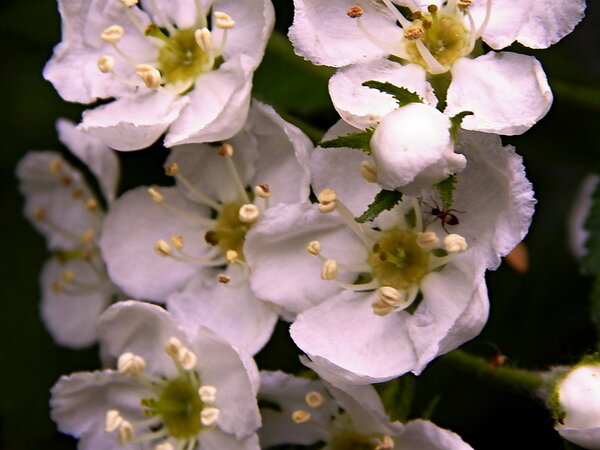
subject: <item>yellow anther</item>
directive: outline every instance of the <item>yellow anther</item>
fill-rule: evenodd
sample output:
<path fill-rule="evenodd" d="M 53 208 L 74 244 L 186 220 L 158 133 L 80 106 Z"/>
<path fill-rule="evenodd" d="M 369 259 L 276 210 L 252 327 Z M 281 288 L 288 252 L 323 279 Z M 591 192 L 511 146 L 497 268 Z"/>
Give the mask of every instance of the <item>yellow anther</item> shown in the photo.
<path fill-rule="evenodd" d="M 196 29 L 194 33 L 195 40 L 197 44 L 203 51 L 207 53 L 212 50 L 212 36 L 210 31 L 206 28 Z"/>
<path fill-rule="evenodd" d="M 448 234 L 444 239 L 444 245 L 447 251 L 451 253 L 465 251 L 468 247 L 467 243 L 464 237 L 460 235 L 456 234 Z"/>
<path fill-rule="evenodd" d="M 90 198 L 86 201 L 85 205 L 87 210 L 92 211 L 94 211 L 98 209 L 99 205 L 96 199 Z"/>
<path fill-rule="evenodd" d="M 47 213 L 45 208 L 41 207 L 36 207 L 33 213 L 34 218 L 39 221 L 43 221 L 46 219 Z"/>
<path fill-rule="evenodd" d="M 179 354 L 180 349 L 183 348 L 183 345 L 179 339 L 175 337 L 170 337 L 166 343 L 164 347 L 164 349 L 168 356 L 175 357 Z"/>
<path fill-rule="evenodd" d="M 362 8 L 359 6 L 353 6 L 346 11 L 346 14 L 351 18 L 357 18 L 362 16 L 364 12 Z"/>
<path fill-rule="evenodd" d="M 469 7 L 471 6 L 472 2 L 472 0 L 458 0 L 457 3 L 458 8 L 464 11 Z"/>
<path fill-rule="evenodd" d="M 64 291 L 64 287 L 61 282 L 56 281 L 51 283 L 50 287 L 53 293 L 58 294 L 62 293 Z"/>
<path fill-rule="evenodd" d="M 404 37 L 409 40 L 415 40 L 420 38 L 424 33 L 425 32 L 424 27 L 420 26 L 413 26 L 408 28 L 407 28 L 404 33 Z"/>
<path fill-rule="evenodd" d="M 174 450 L 174 448 L 172 444 L 168 442 L 164 442 L 155 446 L 155 450 Z"/>
<path fill-rule="evenodd" d="M 371 183 L 377 183 L 378 177 L 378 172 L 377 168 L 374 164 L 369 161 L 363 160 L 360 164 L 359 171 L 360 175 L 367 181 Z"/>
<path fill-rule="evenodd" d="M 49 169 L 50 173 L 55 174 L 59 173 L 63 166 L 61 159 L 56 158 L 51 161 L 49 165 Z"/>
<path fill-rule="evenodd" d="M 59 181 L 62 185 L 67 186 L 71 184 L 72 183 L 72 179 L 68 176 L 64 175 L 66 176 L 61 176 L 59 179 Z"/>
<path fill-rule="evenodd" d="M 231 278 L 231 277 L 225 274 L 218 274 L 217 276 L 217 280 L 219 283 L 226 284 L 230 282 Z"/>
<path fill-rule="evenodd" d="M 104 55 L 97 59 L 97 66 L 101 73 L 108 73 L 112 71 L 114 67 L 115 63 L 115 59 L 112 56 L 108 55 Z"/>
<path fill-rule="evenodd" d="M 336 261 L 332 259 L 327 259 L 322 266 L 321 277 L 324 280 L 334 280 L 337 276 L 338 267 Z"/>
<path fill-rule="evenodd" d="M 124 30 L 121 26 L 117 25 L 112 25 L 105 29 L 101 34 L 101 39 L 105 42 L 112 44 L 118 43 L 124 34 Z"/>
<path fill-rule="evenodd" d="M 395 446 L 395 444 L 393 440 L 390 436 L 386 435 L 382 437 L 382 442 L 377 445 L 374 449 L 375 450 L 394 450 Z"/>
<path fill-rule="evenodd" d="M 217 28 L 224 29 L 230 29 L 234 27 L 235 25 L 235 21 L 227 14 L 223 12 L 217 11 L 215 11 L 214 14 L 215 21 L 215 25 Z"/>
<path fill-rule="evenodd" d="M 150 65 L 146 64 L 140 64 L 135 67 L 135 71 L 137 75 L 141 78 L 147 88 L 156 89 L 161 86 L 162 82 L 162 78 L 160 72 L 154 67 Z"/>
<path fill-rule="evenodd" d="M 178 353 L 177 358 L 182 367 L 186 370 L 191 370 L 195 368 L 197 363 L 197 358 L 195 354 L 190 350 L 185 347 L 181 347 Z"/>
<path fill-rule="evenodd" d="M 228 250 L 225 255 L 226 259 L 226 261 L 230 264 L 235 263 L 238 259 L 239 255 L 238 254 L 235 250 Z"/>
<path fill-rule="evenodd" d="M 255 185 L 254 192 L 257 197 L 264 198 L 268 198 L 272 196 L 272 193 L 268 184 L 260 184 L 256 186 Z"/>
<path fill-rule="evenodd" d="M 133 427 L 131 423 L 125 420 L 123 420 L 120 425 L 117 436 L 117 440 L 120 445 L 124 445 L 130 442 L 134 437 L 134 431 Z"/>
<path fill-rule="evenodd" d="M 83 194 L 83 190 L 79 188 L 76 188 L 71 191 L 71 196 L 74 198 L 80 198 Z"/>
<path fill-rule="evenodd" d="M 220 413 L 219 409 L 214 407 L 207 407 L 203 408 L 200 414 L 201 423 L 207 427 L 215 426 L 218 420 Z"/>
<path fill-rule="evenodd" d="M 118 410 L 110 410 L 106 412 L 105 427 L 105 432 L 109 433 L 115 430 L 120 426 L 124 419 L 123 419 Z"/>
<path fill-rule="evenodd" d="M 164 197 L 160 190 L 157 188 L 152 187 L 148 189 L 148 193 L 153 201 L 156 203 L 160 203 L 159 204 L 164 202 Z"/>
<path fill-rule="evenodd" d="M 136 355 L 130 352 L 125 352 L 119 356 L 118 360 L 117 365 L 118 372 L 122 375 L 137 375 L 145 370 L 146 364 L 145 359 L 138 355 Z"/>
<path fill-rule="evenodd" d="M 126 7 L 130 7 L 137 4 L 138 2 L 138 0 L 118 0 Z"/>
<path fill-rule="evenodd" d="M 184 246 L 183 240 L 183 236 L 179 235 L 175 235 L 170 237 L 170 240 L 174 248 L 178 250 L 182 250 Z"/>
<path fill-rule="evenodd" d="M 234 151 L 233 147 L 231 144 L 227 143 L 223 143 L 219 148 L 218 154 L 221 156 L 232 156 Z"/>
<path fill-rule="evenodd" d="M 72 269 L 68 269 L 63 272 L 62 277 L 63 281 L 68 284 L 73 282 L 75 278 L 75 273 Z"/>
<path fill-rule="evenodd" d="M 238 215 L 238 219 L 243 223 L 253 223 L 258 217 L 260 213 L 259 209 L 253 204 L 245 204 L 240 207 Z"/>
<path fill-rule="evenodd" d="M 313 255 L 319 255 L 321 251 L 321 243 L 318 241 L 312 241 L 308 244 L 307 249 L 308 253 L 309 253 Z"/>
<path fill-rule="evenodd" d="M 154 243 L 154 250 L 157 255 L 162 256 L 168 256 L 172 254 L 173 250 L 169 243 L 162 239 L 159 240 Z"/>
<path fill-rule="evenodd" d="M 434 14 L 438 11 L 438 6 L 434 4 L 432 4 L 428 6 L 427 9 L 429 12 L 429 13 Z"/>
<path fill-rule="evenodd" d="M 205 385 L 200 387 L 198 392 L 201 400 L 203 403 L 212 404 L 215 402 L 216 398 L 216 394 L 217 390 L 214 386 Z"/>
<path fill-rule="evenodd" d="M 439 239 L 436 233 L 432 232 L 418 232 L 416 238 L 416 242 L 421 248 L 426 249 L 431 249 L 436 247 L 439 243 Z"/>
<path fill-rule="evenodd" d="M 321 393 L 317 391 L 309 391 L 305 396 L 305 401 L 308 406 L 314 409 L 316 409 L 320 407 L 324 404 L 325 400 L 325 399 Z"/>
<path fill-rule="evenodd" d="M 300 424 L 308 422 L 311 418 L 311 414 L 305 411 L 301 410 L 297 410 L 292 413 L 291 417 L 294 422 L 298 424 Z"/>
<path fill-rule="evenodd" d="M 177 163 L 170 163 L 172 164 L 168 164 L 165 168 L 165 174 L 168 176 L 173 176 L 177 175 L 179 171 L 179 167 Z"/>
<path fill-rule="evenodd" d="M 331 189 L 325 189 L 319 193 L 318 197 L 319 203 L 318 207 L 320 212 L 327 213 L 331 212 L 335 209 L 337 205 L 336 200 L 337 202 L 337 194 L 335 190 Z"/>

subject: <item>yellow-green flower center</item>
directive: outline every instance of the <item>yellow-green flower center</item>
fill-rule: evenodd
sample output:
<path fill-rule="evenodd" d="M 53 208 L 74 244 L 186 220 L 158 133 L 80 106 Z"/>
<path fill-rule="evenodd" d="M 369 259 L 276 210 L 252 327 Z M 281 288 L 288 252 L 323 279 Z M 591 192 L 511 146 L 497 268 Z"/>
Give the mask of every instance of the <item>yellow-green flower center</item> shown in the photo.
<path fill-rule="evenodd" d="M 369 255 L 368 261 L 374 278 L 378 280 L 382 286 L 389 286 L 399 290 L 404 290 L 419 283 L 424 276 L 429 272 L 428 264 L 430 252 L 420 247 L 416 240 L 416 233 L 408 230 L 402 231 L 393 230 L 384 233 L 382 238 L 374 245 Z"/>
<path fill-rule="evenodd" d="M 216 226 L 206 234 L 206 239 L 209 244 L 217 246 L 224 256 L 230 250 L 236 251 L 239 259 L 244 261 L 243 247 L 246 234 L 251 227 L 253 223 L 245 223 L 240 221 L 239 216 L 239 210 L 243 203 L 231 203 L 223 205 L 216 219 Z"/>
<path fill-rule="evenodd" d="M 378 444 L 372 438 L 350 431 L 344 431 L 334 436 L 328 446 L 333 450 L 374 450 Z"/>

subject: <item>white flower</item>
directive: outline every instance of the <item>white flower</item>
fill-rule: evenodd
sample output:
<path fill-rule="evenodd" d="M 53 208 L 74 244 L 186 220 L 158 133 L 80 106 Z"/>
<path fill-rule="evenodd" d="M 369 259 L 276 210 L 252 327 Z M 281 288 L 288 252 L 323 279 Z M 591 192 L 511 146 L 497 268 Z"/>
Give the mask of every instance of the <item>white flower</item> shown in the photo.
<path fill-rule="evenodd" d="M 413 420 L 404 425 L 399 422 L 391 422 L 385 413 L 381 400 L 372 386 L 331 385 L 325 382 L 295 377 L 281 372 L 272 372 L 262 371 L 261 376 L 261 387 L 258 398 L 266 403 L 261 412 L 263 419 L 263 426 L 259 432 L 260 441 L 263 448 L 284 444 L 310 445 L 318 441 L 324 441 L 327 448 L 370 448 L 376 450 L 408 449 L 413 450 L 466 450 L 472 448 L 452 432 L 439 428 L 429 421 L 421 420 Z"/>
<path fill-rule="evenodd" d="M 461 171 L 466 165 L 465 156 L 454 153 L 454 143 L 450 135 L 451 122 L 446 116 L 433 107 L 419 103 L 410 103 L 385 116 L 377 127 L 370 142 L 374 161 L 377 167 L 377 182 L 385 189 L 398 189 L 405 193 L 419 194 L 421 189 L 426 189 Z"/>
<path fill-rule="evenodd" d="M 119 150 L 133 150 L 147 147 L 166 131 L 165 145 L 212 141 L 228 138 L 239 131 L 244 124 L 249 106 L 253 72 L 260 62 L 274 19 L 272 3 L 268 0 L 195 0 L 153 0 L 125 2 L 118 0 L 60 0 L 59 7 L 63 21 L 63 40 L 55 49 L 53 56 L 44 69 L 44 77 L 51 81 L 65 100 L 86 103 L 99 99 L 116 98 L 113 102 L 86 111 L 80 126 Z"/>
<path fill-rule="evenodd" d="M 253 270 L 250 276 L 252 288 L 260 297 L 278 304 L 298 316 L 291 328 L 291 334 L 297 345 L 322 367 L 328 367 L 333 374 L 353 383 L 367 383 L 387 380 L 409 371 L 419 373 L 431 359 L 456 347 L 477 334 L 487 319 L 488 300 L 483 275 L 486 268 L 496 269 L 501 260 L 525 235 L 532 217 L 534 200 L 530 184 L 525 177 L 520 157 L 510 147 L 502 148 L 499 136 L 465 132 L 460 135 L 457 150 L 467 157 L 467 167 L 459 174 L 453 207 L 456 211 L 448 211 L 456 220 L 443 223 L 433 192 L 418 198 L 405 197 L 398 207 L 381 215 L 371 227 L 354 222 L 372 200 L 377 187 L 356 176 L 358 161 L 370 160 L 364 153 L 347 149 L 322 149 L 315 152 L 312 162 L 315 193 L 333 187 L 336 197 L 329 193 L 327 200 L 333 206 L 330 214 L 322 214 L 313 204 L 278 205 L 265 213 L 262 221 L 248 234 L 245 252 Z"/>
<path fill-rule="evenodd" d="M 583 363 L 574 367 L 557 385 L 558 404 L 559 408 L 564 415 L 560 424 L 555 427 L 562 437 L 586 449 L 600 449 L 600 363 Z"/>
<path fill-rule="evenodd" d="M 112 278 L 125 292 L 134 297 L 166 302 L 170 311 L 184 324 L 193 328 L 199 324 L 209 327 L 234 343 L 255 353 L 267 342 L 277 318 L 276 307 L 261 301 L 251 290 L 246 278 L 251 268 L 245 260 L 245 234 L 260 222 L 265 211 L 277 204 L 299 202 L 309 197 L 308 152 L 313 146 L 302 132 L 281 119 L 271 108 L 259 103 L 254 103 L 246 128 L 221 146 L 202 144 L 174 147 L 166 165 L 167 173 L 175 178 L 177 187 L 152 189 L 138 188 L 125 194 L 117 201 L 107 218 L 101 239 L 101 246 Z"/>
<path fill-rule="evenodd" d="M 390 1 L 363 4 L 362 14 L 354 15 L 350 12 L 352 1 L 338 0 L 325 7 L 313 0 L 296 1 L 297 8 L 295 19 L 290 35 L 298 53 L 316 63 L 342 67 L 330 80 L 330 92 L 334 105 L 344 120 L 359 128 L 372 127 L 387 113 L 397 107 L 388 96 L 360 85 L 363 81 L 373 80 L 388 81 L 418 93 L 433 107 L 439 103 L 431 86 L 435 83 L 438 95 L 447 89 L 446 105 L 439 105 L 449 117 L 464 111 L 474 112 L 462 122 L 465 129 L 511 135 L 523 133 L 548 112 L 552 101 L 552 95 L 541 66 L 535 58 L 513 53 L 488 53 L 473 59 L 467 58 L 495 10 L 489 9 L 493 1 L 473 2 L 473 6 L 482 4 L 485 11 L 476 21 L 470 13 L 470 6 L 462 6 L 454 0 L 450 0 L 442 6 L 438 2 L 428 9 L 413 2 L 407 2 L 415 18 L 412 22 L 403 16 Z M 393 54 L 409 63 L 404 65 L 384 59 Z"/>
<path fill-rule="evenodd" d="M 255 397 L 258 386 L 258 372 L 252 359 L 234 348 L 205 328 L 199 327 L 192 333 L 186 334 L 166 311 L 154 305 L 133 301 L 116 303 L 104 313 L 98 323 L 102 351 L 108 357 L 118 358 L 117 370 L 75 373 L 61 378 L 52 389 L 51 414 L 61 431 L 79 438 L 79 449 L 117 448 L 117 444 L 129 449 L 185 448 L 228 449 L 258 449 L 258 440 L 254 433 L 261 423 Z"/>
<path fill-rule="evenodd" d="M 99 201 L 89 188 L 81 173 L 64 160 L 58 152 L 29 152 L 16 168 L 21 190 L 25 198 L 25 214 L 36 228 L 47 237 L 48 248 L 56 254 L 44 266 L 41 277 L 42 293 L 41 311 L 45 323 L 55 340 L 60 344 L 72 347 L 84 347 L 96 342 L 95 322 L 100 314 L 108 305 L 118 291 L 108 278 L 97 242 L 105 213 Z M 119 172 L 117 158 L 113 151 L 95 138 L 75 129 L 74 124 L 60 119 L 57 124 L 60 140 L 97 176 L 105 200 L 110 204 L 114 198 Z"/>

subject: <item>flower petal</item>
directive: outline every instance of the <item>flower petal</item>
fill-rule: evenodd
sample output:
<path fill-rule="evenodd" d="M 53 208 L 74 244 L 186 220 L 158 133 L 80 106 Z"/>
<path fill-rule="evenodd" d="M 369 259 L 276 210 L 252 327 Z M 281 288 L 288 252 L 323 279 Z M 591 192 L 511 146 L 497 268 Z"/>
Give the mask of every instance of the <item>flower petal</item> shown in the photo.
<path fill-rule="evenodd" d="M 403 434 L 394 439 L 397 445 L 401 448 L 406 448 L 412 450 L 472 450 L 472 447 L 467 444 L 456 434 L 451 431 L 443 429 L 428 421 L 424 420 L 412 420 L 406 424 Z"/>
<path fill-rule="evenodd" d="M 555 428 L 563 438 L 583 448 L 591 450 L 600 450 L 600 427 L 586 428 L 574 428 L 558 426 Z"/>

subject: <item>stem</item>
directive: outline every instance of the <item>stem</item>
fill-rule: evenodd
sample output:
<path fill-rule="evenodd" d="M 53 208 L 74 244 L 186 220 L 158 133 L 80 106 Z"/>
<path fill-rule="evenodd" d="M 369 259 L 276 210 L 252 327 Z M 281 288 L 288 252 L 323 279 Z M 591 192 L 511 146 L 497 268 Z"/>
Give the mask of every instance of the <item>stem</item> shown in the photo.
<path fill-rule="evenodd" d="M 486 360 L 469 354 L 461 350 L 455 350 L 441 357 L 442 359 L 451 363 L 463 370 L 473 373 L 480 377 L 490 379 L 504 384 L 508 384 L 525 388 L 532 390 L 538 390 L 543 387 L 544 382 L 537 372 L 509 367 L 492 368 Z"/>

